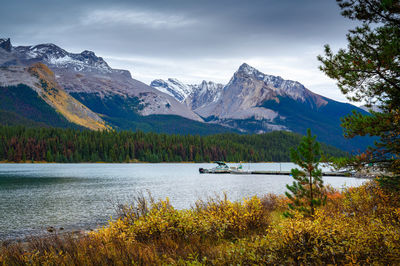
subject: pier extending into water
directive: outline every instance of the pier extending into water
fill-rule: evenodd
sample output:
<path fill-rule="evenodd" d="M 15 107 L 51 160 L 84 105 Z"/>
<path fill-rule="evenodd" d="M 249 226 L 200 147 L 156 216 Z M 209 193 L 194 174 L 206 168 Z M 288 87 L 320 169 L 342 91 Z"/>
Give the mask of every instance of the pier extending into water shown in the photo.
<path fill-rule="evenodd" d="M 241 171 L 232 171 L 231 174 L 250 174 L 269 175 L 289 175 L 292 173 L 289 171 Z M 351 174 L 350 173 L 340 172 L 323 172 L 322 175 L 325 176 L 351 176 Z"/>
<path fill-rule="evenodd" d="M 279 164 L 279 171 L 275 170 L 244 170 L 241 164 L 237 167 L 229 167 L 225 162 L 219 161 L 215 161 L 219 166 L 209 169 L 203 168 L 199 168 L 199 172 L 202 174 L 224 174 L 247 175 L 291 175 L 291 171 L 286 170 L 282 170 L 281 164 Z M 342 171 L 330 171 L 322 172 L 322 176 L 327 176 L 348 177 L 353 177 L 355 173 L 347 170 Z"/>
<path fill-rule="evenodd" d="M 259 170 L 249 171 L 235 170 L 227 169 L 223 171 L 207 172 L 205 173 L 212 174 L 228 174 L 247 175 L 291 175 L 291 171 L 267 171 Z M 349 177 L 353 176 L 351 173 L 347 172 L 324 172 L 323 171 L 322 176 L 332 176 Z"/>

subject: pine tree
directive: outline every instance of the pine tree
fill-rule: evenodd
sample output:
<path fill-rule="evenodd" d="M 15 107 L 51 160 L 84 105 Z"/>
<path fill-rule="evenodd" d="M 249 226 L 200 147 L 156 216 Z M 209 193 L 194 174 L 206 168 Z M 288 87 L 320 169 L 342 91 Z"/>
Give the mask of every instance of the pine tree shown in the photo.
<path fill-rule="evenodd" d="M 8 161 L 14 161 L 14 148 L 12 147 L 10 148 L 9 148 L 7 157 Z"/>
<path fill-rule="evenodd" d="M 296 210 L 301 212 L 308 216 L 314 216 L 315 208 L 325 204 L 326 200 L 326 196 L 323 188 L 322 171 L 318 168 L 321 155 L 319 143 L 315 141 L 316 137 L 311 135 L 311 130 L 307 129 L 307 135 L 302 140 L 297 149 L 291 149 L 291 160 L 296 164 L 300 166 L 301 170 L 296 168 L 291 170 L 291 174 L 295 181 L 294 181 L 292 185 L 286 185 L 290 192 L 285 193 L 291 202 L 288 204 L 290 209 L 284 215 L 288 217 L 292 217 L 292 212 Z"/>
<path fill-rule="evenodd" d="M 47 150 L 46 157 L 46 161 L 48 162 L 52 162 L 53 161 L 53 157 L 50 150 Z"/>
<path fill-rule="evenodd" d="M 342 15 L 363 24 L 348 32 L 347 36 L 348 44 L 347 49 L 339 49 L 335 54 L 327 44 L 325 48 L 325 56 L 317 57 L 322 63 L 320 69 L 333 79 L 337 80 L 337 85 L 348 99 L 355 102 L 365 102 L 369 105 L 376 105 L 382 112 L 371 112 L 370 116 L 355 112 L 342 120 L 345 136 L 349 138 L 368 135 L 379 138 L 375 147 L 369 148 L 365 153 L 358 157 L 359 165 L 373 165 L 386 173 L 378 177 L 382 187 L 400 190 L 400 4 L 399 0 L 336 0 L 342 10 Z"/>

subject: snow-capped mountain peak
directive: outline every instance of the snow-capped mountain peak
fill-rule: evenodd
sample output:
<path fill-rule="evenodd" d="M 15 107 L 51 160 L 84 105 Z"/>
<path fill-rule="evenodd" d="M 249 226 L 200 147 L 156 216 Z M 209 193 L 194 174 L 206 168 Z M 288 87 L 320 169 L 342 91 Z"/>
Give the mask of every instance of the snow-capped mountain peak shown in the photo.
<path fill-rule="evenodd" d="M 186 84 L 176 79 L 168 78 L 170 79 L 166 80 L 159 79 L 152 81 L 150 85 L 160 91 L 168 94 L 172 96 L 179 101 L 185 103 L 192 109 L 196 109 L 207 104 L 217 101 L 222 91 L 223 85 L 210 81 L 203 80 L 200 84 Z"/>
<path fill-rule="evenodd" d="M 196 85 L 191 85 L 199 91 L 199 93 L 204 93 L 209 91 L 213 91 L 220 90 L 223 86 L 222 84 L 216 83 L 212 81 L 209 81 L 203 80 L 200 84 Z"/>
<path fill-rule="evenodd" d="M 239 68 L 237 72 L 235 73 L 244 73 L 248 75 L 255 75 L 262 74 L 262 73 L 258 71 L 258 70 L 251 66 L 246 63 L 243 63 Z"/>
<path fill-rule="evenodd" d="M 183 102 L 192 91 L 192 87 L 183 83 L 176 79 L 170 78 L 166 81 L 161 79 L 153 80 L 150 85 L 150 86 L 162 92 L 170 95 L 177 99 L 178 101 Z"/>
<path fill-rule="evenodd" d="M 83 56 L 87 58 L 97 58 L 95 55 L 95 53 L 91 51 L 85 50 L 80 54 Z"/>
<path fill-rule="evenodd" d="M 86 50 L 80 53 L 70 53 L 54 44 L 49 43 L 32 46 L 23 46 L 15 47 L 15 50 L 19 57 L 20 58 L 27 62 L 35 62 L 39 61 L 44 63 L 54 68 L 69 69 L 73 69 L 76 71 L 97 72 L 102 73 L 108 73 L 119 72 L 113 70 L 101 57 L 97 57 L 94 52 Z"/>
<path fill-rule="evenodd" d="M 221 95 L 224 85 L 210 81 L 206 81 L 204 80 L 199 84 L 195 85 L 191 85 L 193 89 L 193 91 L 186 101 L 187 104 L 191 109 L 195 110 L 203 107 L 209 105 L 218 101 Z"/>

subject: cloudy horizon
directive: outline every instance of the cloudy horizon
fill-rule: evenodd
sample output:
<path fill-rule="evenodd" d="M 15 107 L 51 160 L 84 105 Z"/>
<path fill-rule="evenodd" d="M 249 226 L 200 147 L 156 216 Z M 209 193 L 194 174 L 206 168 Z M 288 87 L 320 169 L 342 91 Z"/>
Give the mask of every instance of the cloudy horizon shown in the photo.
<path fill-rule="evenodd" d="M 10 37 L 13 45 L 34 45 L 42 43 L 53 43 L 70 52 L 78 53 L 89 49 L 104 58 L 111 67 L 129 70 L 134 78 L 148 84 L 155 79 L 175 78 L 183 82 L 192 84 L 207 80 L 226 84 L 240 65 L 245 62 L 266 74 L 281 76 L 281 78 L 298 81 L 314 92 L 341 102 L 348 102 L 334 82 L 318 69 L 319 63 L 316 56 L 323 53 L 323 44 L 330 44 L 334 50 L 346 46 L 346 34 L 349 29 L 354 27 L 354 22 L 342 17 L 335 1 L 331 0 L 273 1 L 186 1 L 181 0 L 161 1 L 86 1 L 82 3 L 76 0 L 66 1 L 39 0 L 34 2 L 26 0 L 5 3 L 0 11 L 0 37 Z"/>

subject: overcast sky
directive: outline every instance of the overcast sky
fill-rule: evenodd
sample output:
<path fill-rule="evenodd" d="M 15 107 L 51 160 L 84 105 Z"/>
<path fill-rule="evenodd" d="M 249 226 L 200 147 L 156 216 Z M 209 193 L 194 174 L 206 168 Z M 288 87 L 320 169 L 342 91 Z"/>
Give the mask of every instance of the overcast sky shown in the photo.
<path fill-rule="evenodd" d="M 347 101 L 333 82 L 318 69 L 317 55 L 323 53 L 323 44 L 329 44 L 335 49 L 347 46 L 345 37 L 347 30 L 354 27 L 354 23 L 340 15 L 340 11 L 334 0 L 279 0 L 249 1 L 158 0 L 138 1 L 64 0 L 29 0 L 23 1 L 15 0 L 2 3 L 0 11 L 0 37 L 10 37 L 13 45 L 30 45 L 42 43 L 53 43 L 68 51 L 77 53 L 86 50 L 91 50 L 106 60 L 111 67 L 130 70 L 133 77 L 148 84 L 154 79 L 173 77 L 187 83 L 198 83 L 204 80 L 210 80 L 226 84 L 242 62 L 246 62 L 266 74 L 278 75 L 284 78 L 298 81 L 314 92 L 339 101 Z"/>

